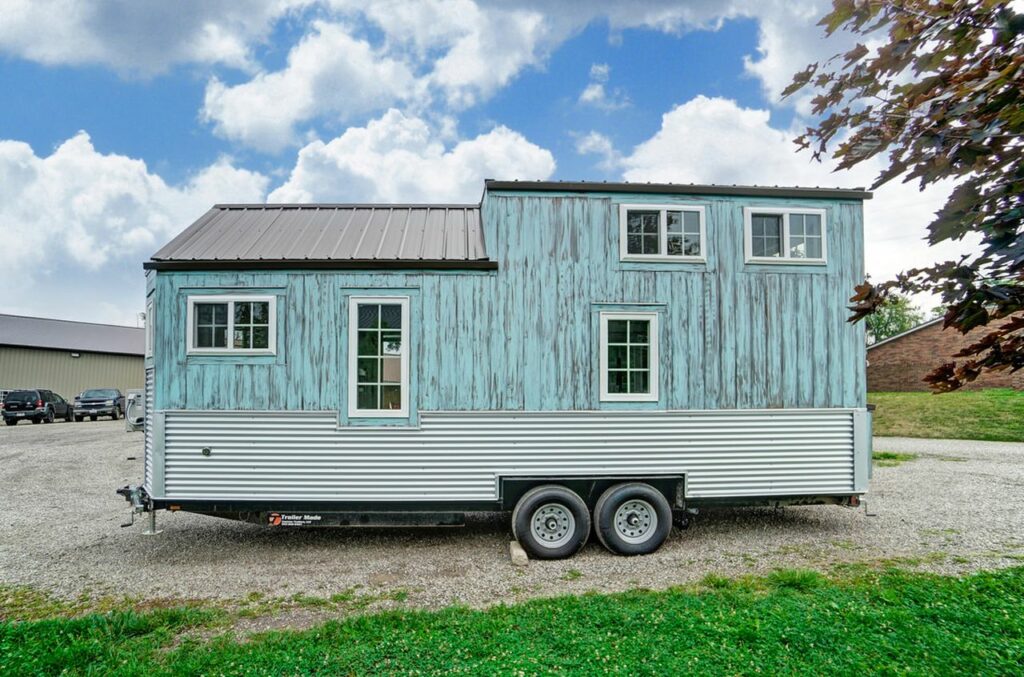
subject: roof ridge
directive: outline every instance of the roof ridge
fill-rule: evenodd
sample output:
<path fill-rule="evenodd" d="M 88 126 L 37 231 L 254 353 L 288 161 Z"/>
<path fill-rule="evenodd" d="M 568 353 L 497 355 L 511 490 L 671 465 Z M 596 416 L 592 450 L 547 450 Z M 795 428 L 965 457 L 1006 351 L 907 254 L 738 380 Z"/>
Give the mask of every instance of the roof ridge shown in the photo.
<path fill-rule="evenodd" d="M 76 320 L 72 320 L 60 318 L 54 318 L 5 313 L 0 313 L 0 317 L 6 317 L 46 321 L 53 322 L 63 322 L 79 324 L 85 324 L 103 327 L 114 328 L 127 329 L 143 331 L 144 327 L 134 327 L 126 325 L 93 322 Z"/>

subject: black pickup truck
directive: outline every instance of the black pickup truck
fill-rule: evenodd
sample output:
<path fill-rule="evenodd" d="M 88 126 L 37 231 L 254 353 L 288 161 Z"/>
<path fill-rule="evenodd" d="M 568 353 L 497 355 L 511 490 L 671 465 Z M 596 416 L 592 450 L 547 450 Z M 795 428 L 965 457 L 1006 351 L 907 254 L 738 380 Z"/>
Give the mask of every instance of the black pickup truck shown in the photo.
<path fill-rule="evenodd" d="M 76 421 L 81 421 L 87 416 L 94 421 L 100 416 L 109 416 L 116 421 L 124 410 L 125 398 L 119 390 L 110 388 L 88 389 L 76 397 L 74 403 L 74 417 Z"/>

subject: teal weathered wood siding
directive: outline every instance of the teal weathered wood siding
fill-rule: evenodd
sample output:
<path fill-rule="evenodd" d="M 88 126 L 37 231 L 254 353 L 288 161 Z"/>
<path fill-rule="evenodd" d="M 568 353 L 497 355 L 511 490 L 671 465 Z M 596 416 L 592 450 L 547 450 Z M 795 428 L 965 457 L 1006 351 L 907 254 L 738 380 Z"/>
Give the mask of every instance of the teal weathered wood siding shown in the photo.
<path fill-rule="evenodd" d="M 411 297 L 411 412 L 426 411 L 863 407 L 866 399 L 863 326 L 847 324 L 847 301 L 855 284 L 863 279 L 862 214 L 860 201 L 606 194 L 486 194 L 482 208 L 488 253 L 499 265 L 497 272 L 248 271 L 244 272 L 159 272 L 148 277 L 155 304 L 155 409 L 292 410 L 338 411 L 347 423 L 347 295 L 360 292 L 405 294 Z M 660 314 L 661 400 L 655 403 L 601 403 L 598 398 L 598 311 L 636 308 L 644 304 Z M 186 355 L 186 296 L 219 291 L 267 293 L 278 295 L 278 355 L 223 357 Z M 707 264 L 620 263 L 618 205 L 623 202 L 700 204 L 706 206 Z M 817 207 L 827 209 L 828 265 L 746 265 L 743 248 L 743 206 Z"/>

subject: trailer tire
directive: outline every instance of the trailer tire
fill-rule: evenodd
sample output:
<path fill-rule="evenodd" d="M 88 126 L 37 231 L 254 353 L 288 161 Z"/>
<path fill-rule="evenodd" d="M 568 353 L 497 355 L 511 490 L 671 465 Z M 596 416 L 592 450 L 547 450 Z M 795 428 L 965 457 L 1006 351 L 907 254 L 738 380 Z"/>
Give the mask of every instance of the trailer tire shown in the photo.
<path fill-rule="evenodd" d="M 662 493 L 649 485 L 641 482 L 632 482 L 612 486 L 602 494 L 595 505 L 593 519 L 597 536 L 604 547 L 615 554 L 629 556 L 653 553 L 663 544 L 672 528 L 672 512 L 668 501 Z"/>
<path fill-rule="evenodd" d="M 512 515 L 513 535 L 530 557 L 537 559 L 563 559 L 573 556 L 587 543 L 591 529 L 590 514 L 586 504 L 575 492 L 563 486 L 551 484 L 536 487 L 525 493 L 517 503 Z"/>

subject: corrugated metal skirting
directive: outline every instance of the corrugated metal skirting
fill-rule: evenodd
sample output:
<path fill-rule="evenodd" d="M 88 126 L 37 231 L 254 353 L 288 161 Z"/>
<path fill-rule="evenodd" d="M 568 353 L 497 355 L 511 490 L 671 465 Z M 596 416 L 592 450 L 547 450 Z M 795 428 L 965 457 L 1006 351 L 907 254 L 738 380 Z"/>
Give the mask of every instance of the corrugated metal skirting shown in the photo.
<path fill-rule="evenodd" d="M 166 411 L 163 449 L 164 499 L 386 500 L 497 501 L 500 476 L 685 473 L 688 498 L 841 494 L 855 492 L 855 464 L 859 442 L 855 441 L 854 418 L 864 413 L 848 409 L 794 409 L 660 412 L 422 412 L 419 428 L 339 428 L 336 412 L 250 412 Z M 147 420 L 147 450 L 153 447 Z"/>

